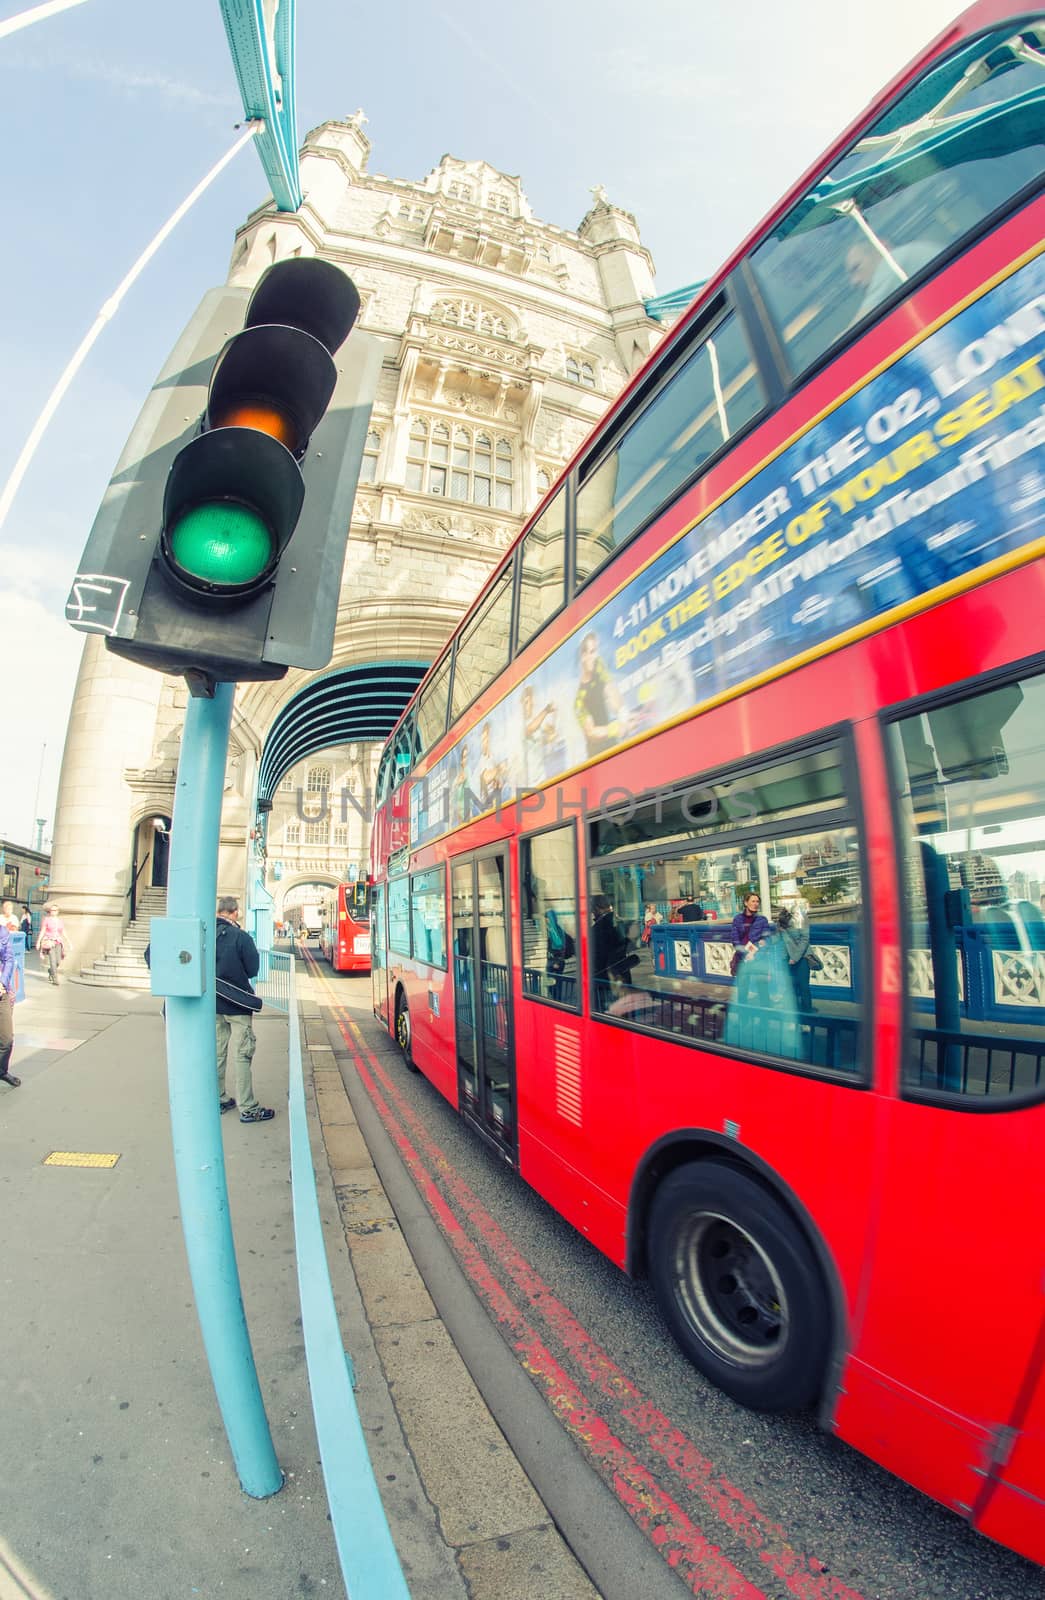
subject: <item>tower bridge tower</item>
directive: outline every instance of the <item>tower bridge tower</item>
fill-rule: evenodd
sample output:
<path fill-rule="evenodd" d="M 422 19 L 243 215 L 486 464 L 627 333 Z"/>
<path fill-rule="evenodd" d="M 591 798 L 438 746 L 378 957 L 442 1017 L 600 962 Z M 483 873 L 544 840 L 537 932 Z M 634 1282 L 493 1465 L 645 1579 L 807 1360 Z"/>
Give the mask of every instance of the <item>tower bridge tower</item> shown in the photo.
<path fill-rule="evenodd" d="M 611 203 L 599 185 L 576 231 L 536 219 L 518 178 L 448 154 L 419 182 L 371 174 L 363 114 L 311 130 L 301 153 L 302 208 L 279 213 L 270 200 L 246 219 L 234 241 L 228 282 L 250 288 L 272 262 L 314 253 L 345 267 L 362 295 L 359 326 L 384 340 L 384 360 L 350 526 L 331 673 L 430 662 L 549 484 L 663 333 L 643 307 L 655 292 L 652 263 L 633 216 Z M 89 955 L 116 948 L 133 905 L 135 879 L 146 880 L 153 818 L 170 816 L 186 690 L 182 683 L 124 662 L 88 638 L 70 717 L 54 830 L 52 886 L 80 951 Z M 318 675 L 293 670 L 282 681 L 243 685 L 237 693 L 222 818 L 219 882 L 224 892 L 243 893 L 254 871 L 251 842 L 267 735 Z M 331 746 L 371 737 L 347 704 L 343 723 L 322 735 Z"/>

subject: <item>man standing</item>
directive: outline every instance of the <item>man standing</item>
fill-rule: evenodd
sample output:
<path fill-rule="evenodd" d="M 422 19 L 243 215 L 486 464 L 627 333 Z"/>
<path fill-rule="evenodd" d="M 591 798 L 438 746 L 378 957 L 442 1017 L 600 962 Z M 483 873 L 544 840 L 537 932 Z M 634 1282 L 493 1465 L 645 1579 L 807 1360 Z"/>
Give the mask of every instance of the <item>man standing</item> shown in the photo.
<path fill-rule="evenodd" d="M 216 1025 L 217 1069 L 220 1110 L 224 1113 L 239 1104 L 241 1123 L 270 1121 L 276 1112 L 259 1104 L 253 1090 L 251 1065 L 256 1045 L 251 1013 L 261 1008 L 249 981 L 259 972 L 260 960 L 254 940 L 238 926 L 239 907 L 236 898 L 225 896 L 218 900 L 216 932 Z M 233 1064 L 236 1096 L 226 1097 L 226 1073 L 230 1038 L 233 1046 Z"/>
<path fill-rule="evenodd" d="M 13 1025 L 13 988 L 15 980 L 15 959 L 10 933 L 5 925 L 0 924 L 0 1080 L 12 1088 L 20 1086 L 21 1080 L 9 1071 L 13 1049 L 14 1036 Z"/>

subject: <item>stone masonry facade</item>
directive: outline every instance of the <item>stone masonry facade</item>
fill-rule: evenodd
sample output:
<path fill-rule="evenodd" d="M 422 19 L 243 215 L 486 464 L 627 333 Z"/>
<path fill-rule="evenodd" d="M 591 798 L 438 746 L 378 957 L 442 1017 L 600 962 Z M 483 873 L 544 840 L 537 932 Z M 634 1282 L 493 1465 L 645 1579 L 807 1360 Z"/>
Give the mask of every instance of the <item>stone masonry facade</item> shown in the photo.
<path fill-rule="evenodd" d="M 235 237 L 228 282 L 251 288 L 271 262 L 317 254 L 342 266 L 361 291 L 360 326 L 384 341 L 385 354 L 349 533 L 331 669 L 397 660 L 432 660 L 512 539 L 605 409 L 663 334 L 643 308 L 655 291 L 652 263 L 632 215 L 610 203 L 601 187 L 575 232 L 535 219 L 518 178 L 447 154 L 421 181 L 370 174 L 365 118 L 359 113 L 309 132 L 300 157 L 304 201 L 297 214 L 278 213 L 270 201 L 247 219 Z M 116 947 L 126 920 L 136 834 L 154 816 L 171 815 L 185 685 L 120 660 L 89 638 L 71 713 L 56 815 L 51 885 L 84 957 Z M 237 693 L 222 816 L 219 891 L 244 894 L 250 873 L 258 763 L 274 719 L 314 675 L 293 670 L 279 682 L 243 685 Z"/>

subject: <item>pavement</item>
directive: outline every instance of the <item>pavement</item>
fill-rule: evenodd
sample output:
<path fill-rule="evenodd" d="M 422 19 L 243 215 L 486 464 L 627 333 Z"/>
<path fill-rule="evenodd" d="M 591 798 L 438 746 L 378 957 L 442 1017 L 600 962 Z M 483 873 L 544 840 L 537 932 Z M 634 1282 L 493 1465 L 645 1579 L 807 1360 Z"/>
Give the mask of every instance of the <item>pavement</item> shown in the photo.
<path fill-rule="evenodd" d="M 275 1451 L 287 1481 L 275 1497 L 253 1501 L 238 1485 L 207 1368 L 186 1263 L 170 1140 L 164 1032 L 159 999 L 135 991 L 90 987 L 66 977 L 53 989 L 32 952 L 26 959 L 26 999 L 16 1007 L 13 1069 L 23 1087 L 0 1086 L 0 1334 L 4 1469 L 0 1487 L 0 1600 L 270 1600 L 345 1595 L 318 1456 L 301 1331 L 289 1179 L 287 1019 L 267 1009 L 256 1018 L 255 1089 L 279 1114 L 268 1124 L 243 1125 L 235 1112 L 222 1118 L 228 1190 L 245 1311 Z M 426 1290 L 369 1156 L 308 978 L 298 976 L 307 1106 L 327 1253 L 344 1342 L 355 1364 L 356 1396 L 379 1487 L 411 1596 L 423 1600 L 599 1600 L 478 1392 Z M 51 1153 L 95 1157 L 90 1166 L 47 1163 Z M 382 1040 L 377 1024 L 360 1014 L 360 1026 Z M 350 1600 L 384 1600 L 355 1591 Z"/>

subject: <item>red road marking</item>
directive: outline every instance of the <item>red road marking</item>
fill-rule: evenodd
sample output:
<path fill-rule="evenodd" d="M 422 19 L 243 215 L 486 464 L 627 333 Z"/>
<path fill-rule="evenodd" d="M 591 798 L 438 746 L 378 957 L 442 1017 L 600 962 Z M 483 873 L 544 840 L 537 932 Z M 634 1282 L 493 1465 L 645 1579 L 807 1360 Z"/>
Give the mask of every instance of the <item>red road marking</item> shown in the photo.
<path fill-rule="evenodd" d="M 462 1228 L 357 1050 L 353 1050 L 355 1064 L 367 1091 L 422 1195 L 482 1298 L 511 1335 L 511 1343 L 527 1371 L 537 1380 L 557 1418 L 588 1456 L 633 1518 L 695 1594 L 712 1596 L 714 1600 L 767 1600 L 763 1591 L 755 1587 L 712 1545 L 598 1415 L 586 1403 L 583 1394 L 561 1368 L 507 1294 Z"/>
<path fill-rule="evenodd" d="M 745 1492 L 715 1472 L 714 1465 L 623 1373 L 537 1274 L 458 1174 L 403 1098 L 349 1017 L 342 1015 L 339 1025 L 367 1091 L 432 1211 L 479 1292 L 499 1321 L 511 1331 L 513 1347 L 564 1425 L 672 1566 L 701 1581 L 699 1550 L 686 1535 L 692 1531 L 706 1550 L 718 1554 L 598 1415 L 585 1405 L 582 1393 L 559 1366 L 502 1287 L 437 1188 L 436 1181 L 363 1062 L 364 1055 L 448 1189 L 499 1263 L 600 1391 L 617 1406 L 620 1417 L 638 1430 L 670 1469 L 697 1495 L 799 1600 L 865 1600 L 860 1593 L 826 1572 L 822 1562 L 793 1548 L 782 1526 L 765 1516 Z M 629 1471 L 621 1475 L 614 1451 L 622 1451 Z M 693 1592 L 725 1593 L 744 1592 L 696 1587 Z M 728 1573 L 747 1583 L 731 1566 Z M 672 1508 L 665 1524 L 662 1510 Z"/>

